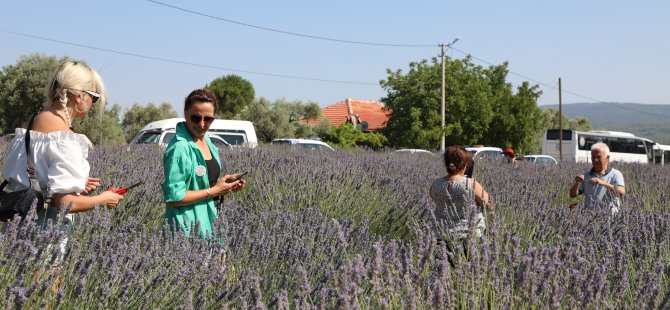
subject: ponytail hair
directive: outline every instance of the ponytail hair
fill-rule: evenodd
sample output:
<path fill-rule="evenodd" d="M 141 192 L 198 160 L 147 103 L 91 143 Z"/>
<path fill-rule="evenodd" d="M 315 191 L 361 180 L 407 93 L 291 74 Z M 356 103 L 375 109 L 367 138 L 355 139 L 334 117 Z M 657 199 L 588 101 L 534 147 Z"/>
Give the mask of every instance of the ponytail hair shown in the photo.
<path fill-rule="evenodd" d="M 473 164 L 472 154 L 466 150 L 463 146 L 450 146 L 445 150 L 444 157 L 444 161 L 448 174 L 454 174 L 464 169 L 469 166 Z"/>

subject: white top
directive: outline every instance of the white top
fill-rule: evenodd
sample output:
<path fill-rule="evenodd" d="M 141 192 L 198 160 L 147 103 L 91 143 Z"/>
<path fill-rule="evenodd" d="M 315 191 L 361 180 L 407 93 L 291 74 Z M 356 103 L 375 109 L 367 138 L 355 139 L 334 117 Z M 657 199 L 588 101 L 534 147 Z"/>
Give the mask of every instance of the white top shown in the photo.
<path fill-rule="evenodd" d="M 55 193 L 61 194 L 70 193 L 79 193 L 83 191 L 90 171 L 90 166 L 87 160 L 92 144 L 85 135 L 67 131 L 59 131 L 44 133 L 31 130 L 30 147 L 30 152 L 39 184 L 46 197 L 50 197 Z M 11 183 L 6 187 L 11 191 L 29 188 L 29 181 L 26 169 L 26 161 L 24 139 L 26 130 L 18 127 L 15 131 L 15 136 L 10 143 L 2 172 L 3 178 Z"/>

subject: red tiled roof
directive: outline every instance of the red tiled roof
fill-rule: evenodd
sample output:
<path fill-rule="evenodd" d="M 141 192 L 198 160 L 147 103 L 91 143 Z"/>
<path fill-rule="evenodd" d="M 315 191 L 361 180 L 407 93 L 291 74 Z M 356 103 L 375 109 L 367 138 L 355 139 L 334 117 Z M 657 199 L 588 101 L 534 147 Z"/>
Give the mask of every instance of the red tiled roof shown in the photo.
<path fill-rule="evenodd" d="M 323 118 L 327 118 L 334 127 L 349 122 L 350 115 L 357 115 L 357 122 L 367 121 L 369 131 L 374 131 L 384 127 L 390 116 L 383 110 L 383 106 L 379 101 L 373 100 L 357 100 L 349 98 L 326 107 L 322 111 Z M 310 119 L 308 124 L 313 125 L 321 124 L 322 118 L 317 119 Z M 306 124 L 307 122 L 302 116 L 300 123 Z"/>

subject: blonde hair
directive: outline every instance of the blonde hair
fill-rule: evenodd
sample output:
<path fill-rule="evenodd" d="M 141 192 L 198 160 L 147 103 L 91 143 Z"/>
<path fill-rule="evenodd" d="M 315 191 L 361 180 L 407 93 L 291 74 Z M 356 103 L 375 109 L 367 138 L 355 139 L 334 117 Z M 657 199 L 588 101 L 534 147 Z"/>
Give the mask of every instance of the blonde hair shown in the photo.
<path fill-rule="evenodd" d="M 104 84 L 100 75 L 86 64 L 82 62 L 70 60 L 66 60 L 59 65 L 52 77 L 49 81 L 46 88 L 46 94 L 47 102 L 44 103 L 44 108 L 49 107 L 52 103 L 57 102 L 64 108 L 68 123 L 71 124 L 68 108 L 69 103 L 68 92 L 79 94 L 83 93 L 83 91 L 92 90 L 95 84 L 96 92 L 100 94 L 99 103 L 104 106 L 106 97 Z M 69 106 L 76 109 L 76 106 Z"/>

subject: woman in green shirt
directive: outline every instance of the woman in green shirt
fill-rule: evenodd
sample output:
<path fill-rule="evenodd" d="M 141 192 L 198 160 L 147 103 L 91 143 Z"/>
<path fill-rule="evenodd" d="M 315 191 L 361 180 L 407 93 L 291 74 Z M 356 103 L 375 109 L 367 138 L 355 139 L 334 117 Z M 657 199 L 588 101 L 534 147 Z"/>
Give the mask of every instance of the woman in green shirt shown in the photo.
<path fill-rule="evenodd" d="M 215 197 L 241 190 L 246 182 L 242 179 L 233 181 L 239 174 L 220 176 L 221 164 L 217 148 L 212 143 L 206 132 L 214 120 L 217 107 L 216 97 L 209 91 L 205 89 L 196 89 L 186 97 L 184 109 L 185 121 L 176 125 L 176 135 L 169 144 L 163 157 L 164 171 L 164 181 L 162 185 L 166 206 L 165 219 L 171 225 L 177 225 L 188 236 L 192 227 L 200 227 L 199 233 L 204 239 L 213 235 L 212 224 L 217 217 L 217 212 L 214 202 Z"/>

